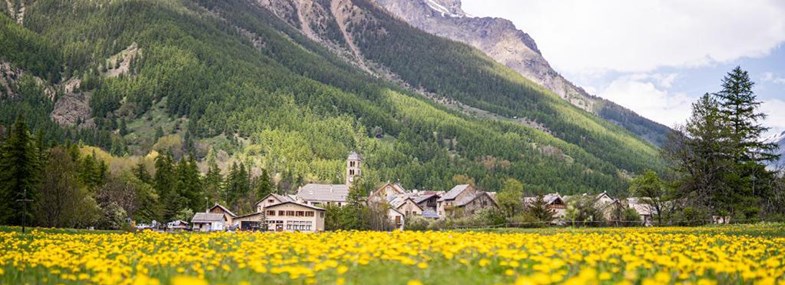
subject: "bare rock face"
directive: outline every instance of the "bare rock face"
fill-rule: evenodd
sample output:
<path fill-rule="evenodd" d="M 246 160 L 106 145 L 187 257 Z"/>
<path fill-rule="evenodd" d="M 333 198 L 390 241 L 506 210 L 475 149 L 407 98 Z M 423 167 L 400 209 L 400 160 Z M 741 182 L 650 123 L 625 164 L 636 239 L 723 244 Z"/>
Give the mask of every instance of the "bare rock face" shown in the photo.
<path fill-rule="evenodd" d="M 583 90 L 568 81 L 551 68 L 549 64 L 542 56 L 534 40 L 526 33 L 517 29 L 509 20 L 497 18 L 481 18 L 471 17 L 462 10 L 460 0 L 373 0 L 379 5 L 398 17 L 415 27 L 432 34 L 468 44 L 482 51 L 498 62 L 505 65 L 518 72 L 525 77 L 543 86 L 578 107 L 593 113 L 596 99 Z"/>

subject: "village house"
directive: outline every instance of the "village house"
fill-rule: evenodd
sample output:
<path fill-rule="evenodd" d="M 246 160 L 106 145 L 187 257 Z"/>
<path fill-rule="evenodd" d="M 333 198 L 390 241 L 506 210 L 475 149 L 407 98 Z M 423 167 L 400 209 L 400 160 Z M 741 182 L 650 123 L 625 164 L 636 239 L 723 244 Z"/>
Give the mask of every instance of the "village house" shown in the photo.
<path fill-rule="evenodd" d="M 266 206 L 263 213 L 258 213 L 264 215 L 265 221 L 267 225 L 267 230 L 272 231 L 291 231 L 314 232 L 319 232 L 324 231 L 325 209 L 291 201 L 275 204 Z"/>
<path fill-rule="evenodd" d="M 226 221 L 227 228 L 234 224 L 234 219 L 238 216 L 225 207 L 221 205 L 216 203 L 214 206 L 207 210 L 207 213 L 220 214 L 225 216 L 227 223 Z"/>
<path fill-rule="evenodd" d="M 630 197 L 632 198 L 627 198 L 627 203 L 629 208 L 634 209 L 639 215 L 643 225 L 648 227 L 653 225 L 653 214 L 656 214 L 656 210 L 651 204 L 643 203 L 643 199 L 649 199 L 647 198 Z"/>
<path fill-rule="evenodd" d="M 398 197 L 404 196 L 407 192 L 400 184 L 396 183 L 392 183 L 388 182 L 371 193 L 370 193 L 367 201 L 373 203 L 385 203 L 389 202 Z"/>
<path fill-rule="evenodd" d="M 228 222 L 225 215 L 221 214 L 213 213 L 200 213 L 195 214 L 191 222 L 193 231 L 203 232 L 220 231 L 224 231 Z"/>
<path fill-rule="evenodd" d="M 482 191 L 477 191 L 473 186 L 466 184 L 461 185 L 457 185 L 438 199 L 437 204 L 437 213 L 441 218 L 450 217 L 458 217 L 466 215 L 473 215 L 483 209 L 498 208 L 497 204 L 491 196 L 487 193 Z"/>
<path fill-rule="evenodd" d="M 277 204 L 285 202 L 295 202 L 297 198 L 284 195 L 274 194 L 269 194 L 265 197 L 261 199 L 255 204 L 257 212 L 263 212 L 265 208 L 270 205 Z"/>
<path fill-rule="evenodd" d="M 545 204 L 546 209 L 550 210 L 554 214 L 554 218 L 560 220 L 564 218 L 566 214 L 566 203 L 562 197 L 557 193 L 552 193 L 543 195 L 543 201 Z M 539 198 L 536 196 L 532 196 L 528 197 L 524 197 L 524 207 L 530 207 Z"/>

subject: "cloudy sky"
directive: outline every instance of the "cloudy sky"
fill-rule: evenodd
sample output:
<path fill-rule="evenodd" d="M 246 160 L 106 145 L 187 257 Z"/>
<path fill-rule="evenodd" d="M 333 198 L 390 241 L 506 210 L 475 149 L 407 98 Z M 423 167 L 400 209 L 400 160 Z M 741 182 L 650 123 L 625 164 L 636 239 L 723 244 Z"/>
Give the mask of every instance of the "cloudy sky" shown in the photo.
<path fill-rule="evenodd" d="M 779 0 L 656 0 L 640 1 L 618 0 L 463 0 L 463 9 L 474 16 L 490 16 L 511 19 L 519 29 L 532 35 L 545 57 L 558 72 L 590 92 L 630 108 L 644 116 L 670 126 L 684 123 L 690 112 L 690 104 L 703 93 L 719 91 L 722 76 L 738 65 L 749 72 L 752 80 L 756 82 L 755 90 L 763 104 L 760 109 L 770 116 L 764 123 L 773 129 L 769 134 L 785 131 L 785 1 Z"/>

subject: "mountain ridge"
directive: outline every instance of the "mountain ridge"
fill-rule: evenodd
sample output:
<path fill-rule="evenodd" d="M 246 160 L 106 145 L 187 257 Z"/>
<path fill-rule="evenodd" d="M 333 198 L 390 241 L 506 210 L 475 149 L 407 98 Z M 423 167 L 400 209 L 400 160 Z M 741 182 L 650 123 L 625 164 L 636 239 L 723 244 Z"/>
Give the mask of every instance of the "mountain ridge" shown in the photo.
<path fill-rule="evenodd" d="M 465 43 L 485 52 L 488 56 L 518 72 L 525 77 L 541 85 L 557 94 L 563 99 L 580 108 L 598 115 L 619 125 L 641 137 L 657 145 L 662 145 L 670 129 L 663 125 L 647 119 L 626 108 L 612 102 L 590 94 L 583 89 L 566 79 L 553 69 L 543 56 L 532 37 L 523 31 L 517 29 L 511 21 L 502 18 L 482 17 L 473 17 L 462 10 L 460 0 L 375 0 L 373 1 L 394 15 L 415 27 L 432 34 Z"/>
<path fill-rule="evenodd" d="M 341 180 L 345 154 L 358 149 L 366 159 L 368 181 L 398 180 L 408 188 L 439 189 L 450 187 L 454 177 L 471 177 L 481 189 L 498 190 L 507 178 L 520 179 L 531 191 L 590 192 L 625 190 L 628 177 L 647 168 L 660 168 L 655 148 L 615 125 L 568 104 L 551 92 L 501 65 L 474 48 L 416 30 L 366 0 L 332 0 L 186 1 L 164 0 L 97 1 L 77 0 L 67 4 L 54 0 L 38 0 L 28 2 L 23 27 L 4 16 L 0 32 L 15 30 L 41 44 L 41 51 L 53 46 L 50 57 L 35 51 L 40 44 L 27 44 L 28 49 L 3 49 L 12 42 L 0 41 L 1 59 L 44 78 L 56 75 L 38 86 L 59 90 L 53 99 L 23 88 L 21 81 L 12 82 L 14 91 L 24 95 L 0 98 L 0 124 L 8 126 L 21 110 L 30 118 L 33 129 L 44 130 L 52 140 L 80 141 L 103 148 L 123 160 L 134 159 L 168 151 L 178 157 L 191 153 L 204 164 L 212 158 L 224 166 L 241 161 L 256 171 L 268 169 L 277 185 L 286 191 L 304 182 Z M 75 118 L 60 126 L 51 121 L 57 104 L 69 105 L 71 93 L 89 106 L 89 118 Z M 54 70 L 38 69 L 36 62 L 51 57 Z M 62 86 L 80 82 L 67 93 Z M 137 56 L 125 56 L 136 50 Z"/>

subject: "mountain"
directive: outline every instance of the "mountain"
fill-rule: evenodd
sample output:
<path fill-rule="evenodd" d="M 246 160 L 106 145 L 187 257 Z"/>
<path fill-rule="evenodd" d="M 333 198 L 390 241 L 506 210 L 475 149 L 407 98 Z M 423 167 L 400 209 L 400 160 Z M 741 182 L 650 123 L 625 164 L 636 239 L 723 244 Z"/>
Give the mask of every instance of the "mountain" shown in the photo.
<path fill-rule="evenodd" d="M 598 115 L 657 145 L 661 145 L 666 139 L 669 128 L 640 116 L 632 111 L 607 100 L 589 94 L 563 77 L 551 67 L 538 48 L 534 40 L 526 33 L 517 29 L 509 20 L 497 18 L 483 18 L 473 17 L 462 11 L 460 0 L 373 0 L 391 13 L 415 27 L 432 34 L 450 39 L 470 45 L 480 50 L 498 62 L 516 71 L 528 79 L 543 86 L 577 107 Z"/>
<path fill-rule="evenodd" d="M 779 159 L 768 164 L 772 167 L 785 167 L 785 131 L 777 135 L 775 135 L 765 141 L 776 143 L 779 147 L 777 153 L 781 155 Z"/>
<path fill-rule="evenodd" d="M 354 149 L 364 155 L 364 182 L 398 181 L 407 188 L 444 190 L 458 182 L 475 181 L 480 188 L 495 191 L 510 177 L 523 181 L 528 191 L 558 191 L 562 193 L 625 191 L 629 177 L 646 169 L 663 170 L 656 147 L 618 125 L 566 102 L 558 95 L 501 64 L 475 48 L 416 29 L 369 0 L 69 0 L 16 0 L 0 6 L 0 113 L 0 127 L 10 125 L 18 115 L 24 115 L 32 128 L 51 142 L 76 142 L 99 147 L 115 156 L 111 170 L 120 171 L 134 165 L 139 158 L 169 152 L 178 158 L 192 153 L 204 168 L 209 160 L 225 168 L 235 162 L 244 162 L 257 174 L 262 167 L 272 173 L 279 188 L 290 191 L 304 182 L 342 182 L 346 155 Z"/>

